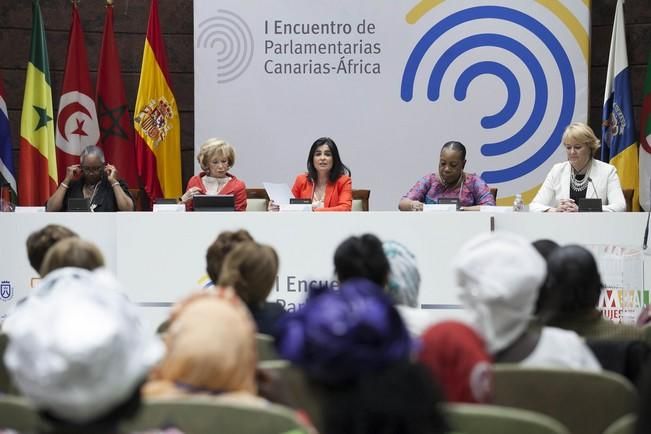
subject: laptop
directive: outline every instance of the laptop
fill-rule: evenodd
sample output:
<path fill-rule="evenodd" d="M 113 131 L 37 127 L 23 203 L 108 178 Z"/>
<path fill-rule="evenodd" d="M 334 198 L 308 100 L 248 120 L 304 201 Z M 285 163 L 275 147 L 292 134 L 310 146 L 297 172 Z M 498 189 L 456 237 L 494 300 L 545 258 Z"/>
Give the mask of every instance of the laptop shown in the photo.
<path fill-rule="evenodd" d="M 235 200 L 233 195 L 196 195 L 193 199 L 194 211 L 235 211 Z"/>
<path fill-rule="evenodd" d="M 67 204 L 67 211 L 72 212 L 90 212 L 90 198 L 69 198 Z"/>
<path fill-rule="evenodd" d="M 453 204 L 455 205 L 457 210 L 460 208 L 460 202 L 458 198 L 439 198 L 437 202 L 437 204 L 445 205 L 449 205 Z"/>
<path fill-rule="evenodd" d="M 578 200 L 578 212 L 601 212 L 603 211 L 602 207 L 602 203 L 601 199 L 595 198 L 582 198 Z"/>

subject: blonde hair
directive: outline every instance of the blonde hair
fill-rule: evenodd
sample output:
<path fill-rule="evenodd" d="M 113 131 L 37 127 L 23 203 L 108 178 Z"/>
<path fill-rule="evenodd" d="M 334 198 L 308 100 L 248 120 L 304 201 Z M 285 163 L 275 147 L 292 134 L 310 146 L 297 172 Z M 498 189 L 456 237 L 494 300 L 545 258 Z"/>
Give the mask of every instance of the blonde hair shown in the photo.
<path fill-rule="evenodd" d="M 44 277 L 49 273 L 54 270 L 66 267 L 76 267 L 91 270 L 105 266 L 105 260 L 99 248 L 92 243 L 75 237 L 63 239 L 55 243 L 47 252 L 40 269 L 40 275 Z"/>
<path fill-rule="evenodd" d="M 205 141 L 201 146 L 198 154 L 196 158 L 202 170 L 207 171 L 209 168 L 209 161 L 216 156 L 222 156 L 226 158 L 230 167 L 233 167 L 235 162 L 235 152 L 233 146 L 221 139 L 212 138 Z"/>
<path fill-rule="evenodd" d="M 578 143 L 588 145 L 593 153 L 600 147 L 600 141 L 595 134 L 591 127 L 584 123 L 580 122 L 574 122 L 566 127 L 562 137 L 563 145 L 568 139 L 572 139 Z"/>
<path fill-rule="evenodd" d="M 261 244 L 251 241 L 246 241 L 236 245 L 226 257 L 222 265 L 218 285 L 223 286 L 232 286 L 240 298 L 247 304 L 259 304 L 264 302 L 270 293 L 277 275 L 279 263 L 276 251 L 270 246 Z"/>

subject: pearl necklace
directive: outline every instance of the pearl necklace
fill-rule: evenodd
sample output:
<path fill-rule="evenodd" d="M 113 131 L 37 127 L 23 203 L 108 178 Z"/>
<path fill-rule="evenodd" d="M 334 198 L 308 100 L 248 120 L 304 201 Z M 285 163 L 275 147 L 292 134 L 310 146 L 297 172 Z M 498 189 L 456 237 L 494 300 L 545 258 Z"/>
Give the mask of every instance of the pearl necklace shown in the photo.
<path fill-rule="evenodd" d="M 576 176 L 580 174 L 571 166 L 570 187 L 574 192 L 580 192 L 586 189 L 588 185 L 589 179 L 589 174 L 591 167 L 588 170 L 584 175 L 582 179 L 579 180 Z"/>

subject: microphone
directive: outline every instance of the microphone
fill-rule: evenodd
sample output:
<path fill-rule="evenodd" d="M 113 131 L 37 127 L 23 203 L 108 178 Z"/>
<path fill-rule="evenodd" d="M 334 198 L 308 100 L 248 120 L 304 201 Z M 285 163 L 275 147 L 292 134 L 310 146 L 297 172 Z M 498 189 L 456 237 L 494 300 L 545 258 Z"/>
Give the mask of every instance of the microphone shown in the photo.
<path fill-rule="evenodd" d="M 649 226 L 651 214 L 651 210 L 648 212 L 644 235 L 642 249 L 645 250 L 647 249 L 647 245 L 649 232 Z"/>
<path fill-rule="evenodd" d="M 595 197 L 598 199 L 600 199 L 594 183 L 591 177 L 588 177 L 588 181 L 592 186 L 595 193 Z"/>

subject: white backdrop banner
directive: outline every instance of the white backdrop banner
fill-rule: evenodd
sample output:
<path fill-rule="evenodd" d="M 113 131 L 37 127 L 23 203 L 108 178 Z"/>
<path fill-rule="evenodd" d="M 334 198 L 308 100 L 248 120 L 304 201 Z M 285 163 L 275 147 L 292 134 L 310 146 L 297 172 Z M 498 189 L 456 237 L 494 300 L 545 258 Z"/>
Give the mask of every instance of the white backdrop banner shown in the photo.
<path fill-rule="evenodd" d="M 422 176 L 436 170 L 439 151 L 444 141 L 459 140 L 468 147 L 467 170 L 479 174 L 504 197 L 523 191 L 528 200 L 552 165 L 564 158 L 560 145 L 563 128 L 574 120 L 586 120 L 590 11 L 589 0 L 425 0 L 421 1 L 361 0 L 353 2 L 342 0 L 194 0 L 195 100 L 195 150 L 209 137 L 223 137 L 237 148 L 237 162 L 233 172 L 253 188 L 265 182 L 292 182 L 296 174 L 305 170 L 308 148 L 318 136 L 331 136 L 338 145 L 343 160 L 353 171 L 353 188 L 371 188 L 371 209 L 380 210 L 396 209 L 400 197 Z"/>

